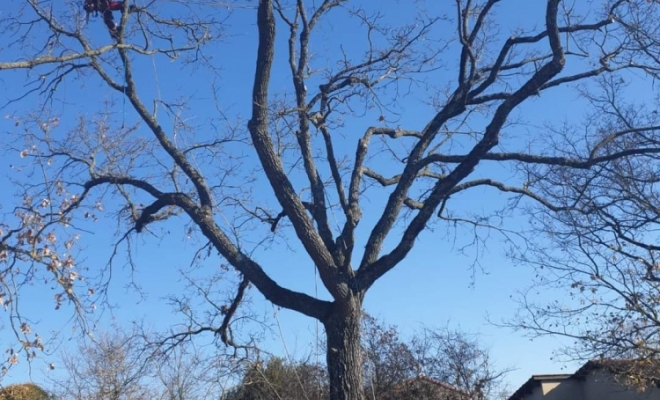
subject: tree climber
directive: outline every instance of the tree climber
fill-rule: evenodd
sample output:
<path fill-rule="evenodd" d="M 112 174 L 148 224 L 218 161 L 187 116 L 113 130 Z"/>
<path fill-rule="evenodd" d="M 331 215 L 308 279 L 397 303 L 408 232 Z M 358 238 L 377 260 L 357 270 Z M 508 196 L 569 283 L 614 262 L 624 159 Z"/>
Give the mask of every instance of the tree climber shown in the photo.
<path fill-rule="evenodd" d="M 95 15 L 102 14 L 103 20 L 113 38 L 117 39 L 118 35 L 119 27 L 114 21 L 113 11 L 124 11 L 124 1 L 96 0 L 85 0 L 83 8 L 87 13 L 87 18 L 88 20 L 91 13 L 95 13 Z M 129 8 L 129 12 L 135 11 L 135 6 L 131 5 Z"/>

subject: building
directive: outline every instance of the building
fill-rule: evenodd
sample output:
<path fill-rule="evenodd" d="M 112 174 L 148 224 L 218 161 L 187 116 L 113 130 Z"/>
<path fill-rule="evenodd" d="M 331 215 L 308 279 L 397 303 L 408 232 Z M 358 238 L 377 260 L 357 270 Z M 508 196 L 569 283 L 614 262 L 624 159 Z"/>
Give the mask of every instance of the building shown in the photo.
<path fill-rule="evenodd" d="M 613 361 L 589 361 L 573 374 L 534 375 L 517 390 L 508 400 L 660 400 L 660 389 L 656 380 L 646 379 L 646 385 L 630 385 L 622 383 L 630 376 L 642 376 L 638 363 L 630 361 Z"/>

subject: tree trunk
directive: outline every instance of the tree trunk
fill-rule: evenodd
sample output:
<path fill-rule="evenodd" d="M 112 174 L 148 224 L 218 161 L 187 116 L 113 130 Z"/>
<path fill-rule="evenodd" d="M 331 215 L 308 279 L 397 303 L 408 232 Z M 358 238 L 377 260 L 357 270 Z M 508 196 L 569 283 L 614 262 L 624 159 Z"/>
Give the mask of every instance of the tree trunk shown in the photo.
<path fill-rule="evenodd" d="M 362 357 L 360 344 L 361 298 L 353 296 L 349 301 L 335 302 L 333 310 L 324 322 L 327 346 L 327 366 L 329 375 L 330 393 L 329 400 L 364 400 L 363 386 L 361 369 L 362 365 Z"/>

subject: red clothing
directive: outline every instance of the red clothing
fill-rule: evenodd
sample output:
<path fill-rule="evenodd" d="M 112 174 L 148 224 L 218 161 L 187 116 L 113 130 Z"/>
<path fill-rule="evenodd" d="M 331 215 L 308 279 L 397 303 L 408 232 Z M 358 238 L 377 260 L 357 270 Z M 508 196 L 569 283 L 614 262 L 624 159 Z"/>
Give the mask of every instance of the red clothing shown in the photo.
<path fill-rule="evenodd" d="M 100 12 L 102 13 L 106 11 L 122 11 L 124 8 L 124 1 L 96 0 L 85 0 L 84 9 L 88 12 Z"/>
<path fill-rule="evenodd" d="M 120 11 L 124 9 L 124 2 L 122 1 L 107 1 L 107 9 L 108 9 L 112 11 Z"/>
<path fill-rule="evenodd" d="M 112 36 L 116 38 L 118 28 L 114 21 L 113 11 L 124 11 L 124 1 L 95 0 L 85 0 L 84 9 L 89 13 L 93 12 L 102 14 L 104 23 L 109 30 Z"/>

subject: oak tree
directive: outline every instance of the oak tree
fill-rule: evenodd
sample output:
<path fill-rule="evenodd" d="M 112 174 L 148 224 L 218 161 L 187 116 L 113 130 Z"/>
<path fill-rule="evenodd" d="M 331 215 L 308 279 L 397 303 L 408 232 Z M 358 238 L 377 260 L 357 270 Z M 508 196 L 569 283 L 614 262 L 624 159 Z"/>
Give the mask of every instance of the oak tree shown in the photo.
<path fill-rule="evenodd" d="M 10 139 L 6 146 L 24 158 L 14 184 L 20 201 L 3 218 L 0 239 L 3 299 L 19 297 L 21 288 L 7 281 L 34 282 L 35 275 L 61 287 L 60 302 L 70 299 L 82 314 L 87 308 L 85 293 L 98 296 L 104 288 L 76 265 L 77 234 L 85 233 L 86 219 L 117 218 L 116 258 L 133 249 L 135 242 L 164 235 L 180 221 L 187 235 L 199 234 L 206 243 L 197 254 L 216 258 L 240 274 L 236 296 L 225 305 L 216 302 L 214 323 L 182 334 L 214 332 L 227 343 L 236 345 L 230 321 L 250 286 L 271 302 L 317 320 L 325 327 L 330 400 L 363 399 L 360 321 L 365 294 L 383 276 L 403 262 L 429 224 L 488 230 L 498 227 L 491 220 L 461 208 L 462 199 L 473 192 L 510 195 L 506 210 L 535 201 L 551 214 L 566 209 L 535 183 L 545 170 L 577 171 L 587 178 L 590 173 L 610 174 L 610 165 L 643 164 L 659 152 L 654 121 L 637 120 L 631 125 L 586 126 L 583 131 L 568 131 L 574 141 L 565 141 L 538 122 L 555 117 L 552 107 L 575 97 L 569 89 L 599 93 L 598 80 L 632 79 L 644 86 L 657 75 L 655 1 L 611 0 L 581 4 L 558 0 L 525 3 L 525 18 L 506 0 L 460 0 L 444 3 L 327 0 L 316 2 L 274 0 L 240 3 L 177 1 L 132 5 L 125 0 L 116 31 L 102 34 L 84 26 L 81 5 L 73 1 L 22 0 L 0 15 L 4 45 L 0 73 L 6 82 L 25 81 L 26 86 L 12 86 L 9 108 L 36 97 L 41 103 L 30 113 L 9 113 L 20 139 Z M 326 292 L 324 298 L 288 288 L 273 278 L 271 267 L 288 265 L 261 250 L 304 249 L 305 261 L 315 268 Z M 150 87 L 159 69 L 180 85 Z M 248 80 L 231 66 L 247 59 L 254 66 Z M 512 131 L 528 117 L 528 130 Z M 563 200 L 562 180 L 553 194 Z M 200 119 L 192 119 L 201 105 L 206 104 Z M 230 45 L 238 38 L 248 38 L 237 48 Z M 527 112 L 536 104 L 544 115 Z M 493 210 L 494 217 L 511 215 Z"/>

